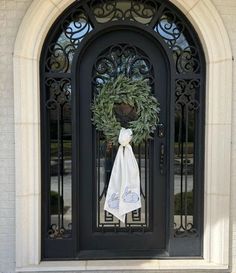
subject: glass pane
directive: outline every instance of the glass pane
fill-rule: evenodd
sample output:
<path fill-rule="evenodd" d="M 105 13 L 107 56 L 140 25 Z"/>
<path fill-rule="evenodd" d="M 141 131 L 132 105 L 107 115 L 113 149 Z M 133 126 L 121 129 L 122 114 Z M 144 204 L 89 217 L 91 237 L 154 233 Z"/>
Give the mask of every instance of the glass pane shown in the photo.
<path fill-rule="evenodd" d="M 56 238 L 69 237 L 71 236 L 72 222 L 72 194 L 71 171 L 71 161 L 72 163 L 71 152 L 72 139 L 71 132 L 71 109 L 70 105 L 71 91 L 71 85 L 70 80 L 66 79 L 57 80 L 49 78 L 47 81 L 48 90 L 49 94 L 49 98 L 46 104 L 49 113 L 50 123 L 49 122 L 50 130 L 50 186 L 49 205 L 50 223 L 48 233 L 50 238 Z"/>
<path fill-rule="evenodd" d="M 48 55 L 46 63 L 48 71 L 53 72 L 57 72 L 70 73 L 74 54 L 76 50 L 79 46 L 84 37 L 93 29 L 86 14 L 82 9 L 77 9 L 74 13 L 70 14 L 70 16 L 63 22 L 61 27 L 62 29 L 56 41 L 49 45 L 48 50 Z"/>
<path fill-rule="evenodd" d="M 196 155 L 195 154 L 196 130 L 196 114 L 199 107 L 199 104 L 196 98 L 199 91 L 199 80 L 177 80 L 176 83 L 175 126 L 174 167 L 174 220 L 175 236 L 186 236 L 190 234 L 196 235 L 196 230 L 194 226 L 195 217 L 194 212 L 195 172 L 194 174 L 195 159 Z"/>
<path fill-rule="evenodd" d="M 176 67 L 176 71 L 178 74 L 191 73 L 198 73 L 200 68 L 199 58 L 198 54 L 198 50 L 196 49 L 195 44 L 192 40 L 187 29 L 186 28 L 185 23 L 180 20 L 173 11 L 168 10 L 170 9 L 165 9 L 162 15 L 158 21 L 154 29 L 164 40 L 173 53 L 173 57 L 175 62 Z"/>

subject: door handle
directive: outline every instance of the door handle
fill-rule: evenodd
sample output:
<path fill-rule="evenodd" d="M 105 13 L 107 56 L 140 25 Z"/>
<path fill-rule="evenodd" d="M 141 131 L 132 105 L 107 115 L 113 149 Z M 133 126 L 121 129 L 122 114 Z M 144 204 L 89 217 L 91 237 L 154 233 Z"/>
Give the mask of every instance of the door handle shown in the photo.
<path fill-rule="evenodd" d="M 162 143 L 160 146 L 160 165 L 159 163 L 160 169 L 160 174 L 163 175 L 164 173 L 164 164 L 165 150 L 165 145 Z"/>

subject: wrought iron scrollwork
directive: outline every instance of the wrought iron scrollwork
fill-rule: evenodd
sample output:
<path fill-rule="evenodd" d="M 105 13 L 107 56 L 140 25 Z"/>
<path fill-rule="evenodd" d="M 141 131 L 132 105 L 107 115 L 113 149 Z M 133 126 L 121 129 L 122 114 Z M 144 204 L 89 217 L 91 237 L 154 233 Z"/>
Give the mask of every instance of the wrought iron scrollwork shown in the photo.
<path fill-rule="evenodd" d="M 174 56 L 176 60 L 176 69 L 177 73 L 182 74 L 188 73 L 192 73 L 199 72 L 200 66 L 199 58 L 197 49 L 193 46 L 188 46 L 181 50 L 177 50 L 179 49 L 174 50 Z"/>
<path fill-rule="evenodd" d="M 71 14 L 70 18 L 65 20 L 62 25 L 62 29 L 64 30 L 65 35 L 73 44 L 78 45 L 85 36 L 90 32 L 92 27 L 90 23 L 87 14 L 81 9 L 79 9 L 77 10 Z"/>
<path fill-rule="evenodd" d="M 180 46 L 185 42 L 184 40 L 183 33 L 185 28 L 183 22 L 179 21 L 176 15 L 176 14 L 169 10 L 165 10 L 159 20 L 157 25 L 156 25 L 155 29 L 164 39 L 170 48 L 175 48 L 176 46 Z"/>
<path fill-rule="evenodd" d="M 57 80 L 53 78 L 47 78 L 45 84 L 45 85 L 49 87 L 49 97 L 47 101 L 46 100 L 46 105 L 47 109 L 52 110 L 56 110 L 58 106 L 64 107 L 63 106 L 66 104 L 70 103 L 71 99 L 71 83 L 70 79 L 62 78 L 64 79 L 58 80 Z"/>
<path fill-rule="evenodd" d="M 191 237 L 198 237 L 199 235 L 199 233 L 192 223 L 183 224 L 183 220 L 180 226 L 178 226 L 175 222 L 174 225 L 174 237 L 180 238 Z"/>
<path fill-rule="evenodd" d="M 90 6 L 96 19 L 98 23 L 107 23 L 113 21 L 121 20 L 125 20 L 134 21 L 146 25 L 150 23 L 158 9 L 159 5 L 156 0 L 142 0 L 136 1 L 138 0 L 125 1 L 127 2 L 116 0 L 98 0 L 100 1 L 94 0 L 96 1 L 91 1 Z"/>
<path fill-rule="evenodd" d="M 96 61 L 94 68 L 95 72 L 94 73 L 93 82 L 97 88 L 102 85 L 108 80 L 115 79 L 118 75 L 123 74 L 130 78 L 135 79 L 139 79 L 140 77 L 144 79 L 148 79 L 150 82 L 150 84 L 153 84 L 153 67 L 149 59 L 144 52 L 134 46 L 125 44 L 118 44 L 112 46 L 105 51 Z"/>
<path fill-rule="evenodd" d="M 47 68 L 49 71 L 56 72 L 66 72 L 69 70 L 70 64 L 70 55 L 74 53 L 75 49 L 74 45 L 69 44 L 67 45 L 63 45 L 59 43 L 61 42 L 56 42 L 58 43 L 51 44 L 48 49 L 48 52 L 49 56 L 47 60 Z"/>
<path fill-rule="evenodd" d="M 61 25 L 61 33 L 56 42 L 49 45 L 48 50 L 48 57 L 46 63 L 48 71 L 53 72 L 58 72 L 69 73 L 71 69 L 71 66 L 74 54 L 80 43 L 87 34 L 92 30 L 92 26 L 86 13 L 83 9 L 78 9 L 73 12 L 70 16 L 63 21 Z"/>
<path fill-rule="evenodd" d="M 197 92 L 200 86 L 200 81 L 198 80 L 177 80 L 176 83 L 176 88 L 175 97 L 176 95 L 175 105 L 177 110 L 181 110 L 182 108 L 186 107 L 188 111 L 194 111 L 198 109 L 200 105 L 200 104 L 196 97 L 197 96 Z"/>
<path fill-rule="evenodd" d="M 179 18 L 176 14 L 169 10 L 165 9 L 158 22 L 156 26 L 155 25 L 155 30 L 164 40 L 173 53 L 173 57 L 176 64 L 176 72 L 180 74 L 190 73 L 194 73 L 199 72 L 200 66 L 199 58 L 198 54 L 199 54 L 197 49 L 189 36 L 189 34 L 185 24 Z"/>
<path fill-rule="evenodd" d="M 49 230 L 48 231 L 48 235 L 50 239 L 57 239 L 70 238 L 71 236 L 72 229 L 72 225 L 70 222 L 67 227 L 67 228 L 57 226 L 56 224 L 52 224 Z"/>

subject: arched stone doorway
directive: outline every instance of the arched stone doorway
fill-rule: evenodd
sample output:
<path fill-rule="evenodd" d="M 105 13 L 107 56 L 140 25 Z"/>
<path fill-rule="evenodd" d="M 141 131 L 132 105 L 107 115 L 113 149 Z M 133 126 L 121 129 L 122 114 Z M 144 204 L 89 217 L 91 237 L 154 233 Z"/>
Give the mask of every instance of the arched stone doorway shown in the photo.
<path fill-rule="evenodd" d="M 207 96 L 206 105 L 207 109 L 206 128 L 206 175 L 206 204 L 211 204 L 220 208 L 224 207 L 224 214 L 210 217 L 208 215 L 212 215 L 211 206 L 205 206 L 205 215 L 204 256 L 206 260 L 218 262 L 221 264 L 227 264 L 228 256 L 227 232 L 219 232 L 226 227 L 229 219 L 229 208 L 227 208 L 229 193 L 229 156 L 221 157 L 229 150 L 230 136 L 230 126 L 231 122 L 230 111 L 231 78 L 231 53 L 226 33 L 220 19 L 209 1 L 205 2 L 200 1 L 197 5 L 190 6 L 184 2 L 176 3 L 176 4 L 186 8 L 185 12 L 195 26 L 204 45 L 205 53 L 208 58 L 207 63 Z M 51 13 L 51 17 L 45 15 L 47 13 L 41 13 L 37 18 L 37 11 L 39 3 L 34 3 L 29 11 L 36 13 L 34 18 L 42 21 L 41 28 L 32 32 L 38 37 L 33 40 L 32 46 L 24 39 L 22 39 L 22 35 L 28 35 L 26 30 L 27 20 L 31 20 L 27 15 L 21 26 L 16 44 L 15 53 L 15 81 L 16 103 L 15 103 L 17 146 L 16 158 L 17 180 L 17 192 L 18 212 L 23 208 L 24 214 L 29 219 L 36 219 L 33 234 L 22 231 L 21 238 L 17 237 L 17 245 L 19 246 L 31 240 L 39 242 L 40 235 L 37 231 L 39 227 L 40 218 L 38 212 L 38 201 L 40 197 L 39 152 L 38 138 L 39 124 L 38 98 L 32 90 L 39 94 L 38 83 L 38 59 L 42 43 L 49 27 L 56 17 L 61 11 L 61 4 L 53 4 L 49 1 L 43 4 L 44 9 Z M 209 165 L 212 160 L 210 150 L 220 153 L 220 158 L 224 159 L 217 169 L 220 177 L 224 176 L 227 185 L 224 185 L 224 196 L 219 200 L 215 200 L 214 193 L 221 193 L 221 187 L 214 179 L 216 172 L 210 169 Z M 25 247 L 23 252 L 18 252 L 17 263 L 19 266 L 28 264 L 29 262 L 34 264 L 41 259 L 36 245 L 34 253 Z M 224 100 L 220 99 L 220 91 L 216 92 L 220 85 L 216 83 L 219 73 L 221 74 L 221 84 L 224 83 L 225 96 Z M 23 153 L 19 152 L 26 147 L 32 146 L 32 153 L 24 154 L 24 159 L 26 155 L 29 160 L 21 160 Z M 218 241 L 220 236 L 224 246 L 224 250 L 214 247 L 214 242 Z M 32 171 L 22 172 L 24 162 L 30 163 Z M 204 13 L 207 9 L 212 11 L 205 17 L 208 22 L 209 29 L 204 24 Z M 226 151 L 219 151 L 219 141 L 222 145 L 222 138 L 225 142 Z M 30 210 L 24 210 L 24 204 L 29 204 L 30 200 L 33 202 Z M 22 219 L 17 212 L 17 225 L 20 229 Z M 215 236 L 216 240 L 208 238 L 208 234 L 214 226 L 214 231 L 211 236 Z M 214 143 L 207 140 L 211 138 L 211 134 L 216 135 Z M 29 117 L 27 112 L 31 109 L 33 114 Z M 27 136 L 26 142 L 22 141 L 22 136 Z M 219 110 L 223 110 L 224 116 L 220 115 Z M 219 28 L 223 30 L 220 33 L 216 31 Z M 214 90 L 214 97 L 209 98 Z M 23 97 L 19 100 L 20 96 L 26 96 L 25 100 Z M 215 22 L 210 25 L 209 20 Z M 219 134 L 214 134 L 214 132 L 222 132 Z M 32 189 L 32 181 L 34 181 L 34 186 Z M 223 35 L 219 40 L 218 35 Z M 217 229 L 214 225 L 218 222 Z M 215 105 L 212 101 L 216 101 Z"/>

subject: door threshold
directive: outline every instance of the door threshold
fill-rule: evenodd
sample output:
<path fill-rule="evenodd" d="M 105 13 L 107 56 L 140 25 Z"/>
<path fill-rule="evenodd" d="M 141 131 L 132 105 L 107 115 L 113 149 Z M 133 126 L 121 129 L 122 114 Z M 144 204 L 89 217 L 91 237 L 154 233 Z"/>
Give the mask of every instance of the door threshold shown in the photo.
<path fill-rule="evenodd" d="M 167 251 L 162 249 L 154 250 L 135 250 L 137 249 L 129 250 L 114 250 L 110 249 L 108 250 L 81 250 L 78 255 L 77 258 L 79 260 L 128 260 L 149 259 L 155 259 L 169 257 L 169 255 Z"/>

